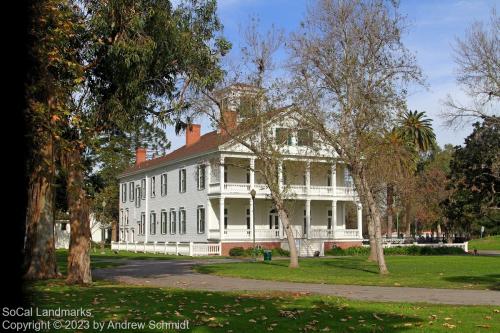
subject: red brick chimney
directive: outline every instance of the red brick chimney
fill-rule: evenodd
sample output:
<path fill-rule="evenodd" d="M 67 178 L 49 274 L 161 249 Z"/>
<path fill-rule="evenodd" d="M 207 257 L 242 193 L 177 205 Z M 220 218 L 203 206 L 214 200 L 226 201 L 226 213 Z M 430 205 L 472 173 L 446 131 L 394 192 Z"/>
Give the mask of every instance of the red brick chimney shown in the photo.
<path fill-rule="evenodd" d="M 146 152 L 147 152 L 146 148 L 141 147 L 137 147 L 139 148 L 136 148 L 136 160 L 135 164 L 136 166 L 146 161 Z"/>
<path fill-rule="evenodd" d="M 234 130 L 237 126 L 237 112 L 233 111 L 223 111 L 222 113 L 222 117 L 220 127 L 220 131 L 223 135 Z"/>
<path fill-rule="evenodd" d="M 187 126 L 186 131 L 186 146 L 189 146 L 199 141 L 200 137 L 200 133 L 201 125 L 197 124 L 192 124 Z"/>

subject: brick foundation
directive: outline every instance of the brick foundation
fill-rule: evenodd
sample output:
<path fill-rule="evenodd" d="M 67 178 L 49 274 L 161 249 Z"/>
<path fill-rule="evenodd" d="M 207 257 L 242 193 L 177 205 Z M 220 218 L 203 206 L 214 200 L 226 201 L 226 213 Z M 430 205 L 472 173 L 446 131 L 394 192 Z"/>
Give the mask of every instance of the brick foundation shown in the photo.
<path fill-rule="evenodd" d="M 336 241 L 330 242 L 325 242 L 324 245 L 324 250 L 326 251 L 331 249 L 334 245 L 343 249 L 349 248 L 352 247 L 361 247 L 362 245 L 362 241 L 360 240 L 361 241 L 356 241 L 338 242 L 334 242 Z"/>
<path fill-rule="evenodd" d="M 230 249 L 236 247 L 243 247 L 244 249 L 253 247 L 253 242 L 223 242 L 221 246 L 222 246 L 221 251 L 223 256 L 228 256 L 229 254 Z M 255 242 L 256 246 L 259 245 L 263 248 L 266 249 L 280 248 L 281 246 L 281 242 Z"/>

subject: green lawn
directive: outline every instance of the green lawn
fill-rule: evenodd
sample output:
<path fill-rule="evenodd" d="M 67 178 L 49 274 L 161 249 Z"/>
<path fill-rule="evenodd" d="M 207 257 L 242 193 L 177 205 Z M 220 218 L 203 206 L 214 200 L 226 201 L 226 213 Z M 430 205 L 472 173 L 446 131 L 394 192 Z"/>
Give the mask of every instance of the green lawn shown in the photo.
<path fill-rule="evenodd" d="M 260 262 L 230 263 L 196 266 L 197 272 L 228 276 L 269 280 L 338 284 L 420 287 L 466 289 L 491 289 L 500 290 L 500 257 L 462 256 L 386 256 L 386 261 L 391 274 L 387 276 L 379 276 L 376 263 L 370 262 L 364 257 L 314 258 L 300 260 L 300 269 L 288 269 L 288 261 L 278 260 L 267 263 Z"/>
<path fill-rule="evenodd" d="M 500 332 L 500 311 L 498 307 L 484 306 L 455 306 L 399 303 L 381 303 L 353 301 L 327 296 L 309 296 L 279 293 L 269 294 L 245 294 L 204 292 L 123 285 L 109 282 L 98 282 L 89 287 L 66 286 L 62 281 L 53 280 L 33 284 L 30 288 L 33 306 L 43 309 L 91 309 L 92 317 L 72 317 L 67 319 L 82 319 L 99 322 L 135 322 L 144 323 L 146 329 L 134 330 L 139 332 L 164 331 L 149 329 L 150 322 L 189 320 L 190 332 L 327 332 L 448 332 Z M 128 330 L 116 330 L 106 329 L 102 332 L 124 332 Z M 97 331 L 81 329 L 80 332 Z"/>
<path fill-rule="evenodd" d="M 500 251 L 500 235 L 495 236 L 485 237 L 481 239 L 477 239 L 469 241 L 469 251 L 471 251 L 475 248 L 478 250 L 496 250 Z"/>

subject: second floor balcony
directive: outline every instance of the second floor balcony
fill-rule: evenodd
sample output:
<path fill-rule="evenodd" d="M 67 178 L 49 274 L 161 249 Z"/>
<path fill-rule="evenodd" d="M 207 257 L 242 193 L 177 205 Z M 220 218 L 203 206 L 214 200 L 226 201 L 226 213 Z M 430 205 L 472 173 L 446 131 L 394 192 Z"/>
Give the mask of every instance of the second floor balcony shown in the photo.
<path fill-rule="evenodd" d="M 344 200 L 355 200 L 357 194 L 352 184 L 352 180 L 345 165 L 339 162 L 332 163 L 302 160 L 284 160 L 278 169 L 278 181 L 285 196 L 291 198 L 303 198 L 307 197 L 328 198 L 334 197 Z M 260 161 L 252 158 L 230 157 L 221 157 L 220 161 L 211 163 L 208 180 L 208 195 L 221 195 L 239 197 L 248 197 L 251 190 L 256 189 L 258 199 L 270 196 L 270 190 L 258 172 L 262 165 Z"/>

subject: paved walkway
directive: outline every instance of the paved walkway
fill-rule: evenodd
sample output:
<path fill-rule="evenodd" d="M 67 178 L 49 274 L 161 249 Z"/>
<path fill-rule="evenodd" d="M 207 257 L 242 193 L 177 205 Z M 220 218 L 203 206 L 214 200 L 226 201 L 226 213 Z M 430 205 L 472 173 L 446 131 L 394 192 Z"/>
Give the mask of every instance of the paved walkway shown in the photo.
<path fill-rule="evenodd" d="M 151 286 L 214 291 L 279 291 L 299 293 L 310 293 L 336 296 L 359 300 L 438 303 L 443 304 L 474 305 L 500 305 L 500 291 L 416 288 L 343 285 L 285 282 L 225 277 L 195 273 L 192 269 L 193 265 L 214 263 L 233 262 L 237 261 L 230 259 L 211 259 L 207 260 L 126 260 L 124 265 L 111 268 L 97 269 L 92 273 L 94 277 L 113 280 L 130 284 Z"/>

